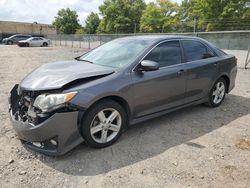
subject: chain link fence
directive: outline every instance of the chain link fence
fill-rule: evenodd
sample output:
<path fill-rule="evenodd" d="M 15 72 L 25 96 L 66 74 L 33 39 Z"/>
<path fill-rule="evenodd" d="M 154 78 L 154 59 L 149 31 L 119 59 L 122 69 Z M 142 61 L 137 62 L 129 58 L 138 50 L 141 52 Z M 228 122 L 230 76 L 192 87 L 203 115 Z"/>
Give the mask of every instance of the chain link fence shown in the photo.
<path fill-rule="evenodd" d="M 186 33 L 158 33 L 154 34 L 150 33 L 124 34 L 109 34 L 89 35 L 85 34 L 81 35 L 62 35 L 58 34 L 52 35 L 47 35 L 47 37 L 51 40 L 51 44 L 54 46 L 61 46 L 79 48 L 92 49 L 102 44 L 117 38 L 129 36 L 142 35 L 175 35 L 196 36 L 205 39 L 214 44 L 220 48 L 224 49 L 241 50 L 247 50 L 249 45 L 250 35 L 250 31 L 224 31 L 222 32 L 208 32 Z"/>

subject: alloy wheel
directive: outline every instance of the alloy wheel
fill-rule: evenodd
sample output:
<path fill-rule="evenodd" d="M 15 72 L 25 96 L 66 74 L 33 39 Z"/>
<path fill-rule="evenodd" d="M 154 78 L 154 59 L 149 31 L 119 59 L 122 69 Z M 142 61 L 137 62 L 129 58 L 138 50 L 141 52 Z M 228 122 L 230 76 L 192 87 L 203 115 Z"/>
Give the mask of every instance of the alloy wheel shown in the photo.
<path fill-rule="evenodd" d="M 112 108 L 107 108 L 98 112 L 93 119 L 90 127 L 90 131 L 92 139 L 93 139 L 98 143 L 106 143 L 112 140 L 116 137 L 119 132 L 121 128 L 122 122 L 122 118 L 120 113 L 116 110 Z"/>
<path fill-rule="evenodd" d="M 221 81 L 219 81 L 214 88 L 212 95 L 213 99 L 213 103 L 215 104 L 219 104 L 223 99 L 225 94 L 225 84 Z"/>

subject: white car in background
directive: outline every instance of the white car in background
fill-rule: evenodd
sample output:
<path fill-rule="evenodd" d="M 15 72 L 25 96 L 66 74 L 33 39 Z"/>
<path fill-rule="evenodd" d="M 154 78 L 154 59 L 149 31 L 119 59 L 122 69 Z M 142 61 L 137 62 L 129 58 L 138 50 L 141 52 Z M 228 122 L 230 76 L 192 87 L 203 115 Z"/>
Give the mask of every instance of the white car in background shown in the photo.
<path fill-rule="evenodd" d="M 31 37 L 25 40 L 22 40 L 18 42 L 18 46 L 23 47 L 21 46 L 26 47 L 47 47 L 49 45 L 50 41 L 51 40 L 41 37 Z"/>

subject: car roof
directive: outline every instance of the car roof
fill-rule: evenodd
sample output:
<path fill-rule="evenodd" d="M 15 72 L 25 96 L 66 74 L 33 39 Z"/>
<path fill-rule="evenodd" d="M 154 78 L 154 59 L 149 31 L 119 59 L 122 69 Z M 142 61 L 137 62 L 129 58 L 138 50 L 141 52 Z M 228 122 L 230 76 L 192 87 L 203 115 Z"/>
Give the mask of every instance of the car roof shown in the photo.
<path fill-rule="evenodd" d="M 202 40 L 204 40 L 198 37 L 191 36 L 175 35 L 141 35 L 139 36 L 131 36 L 121 38 L 123 39 L 140 40 L 145 40 L 153 42 L 157 42 L 165 40 L 178 39 L 185 39 Z"/>
<path fill-rule="evenodd" d="M 24 34 L 16 34 L 14 35 L 11 36 L 30 36 L 32 35 Z"/>

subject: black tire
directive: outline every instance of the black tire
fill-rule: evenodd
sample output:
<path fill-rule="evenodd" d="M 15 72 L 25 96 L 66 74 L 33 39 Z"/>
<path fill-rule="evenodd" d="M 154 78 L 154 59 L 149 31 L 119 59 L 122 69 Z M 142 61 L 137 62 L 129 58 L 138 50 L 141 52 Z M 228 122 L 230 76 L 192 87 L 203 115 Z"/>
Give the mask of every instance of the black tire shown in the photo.
<path fill-rule="evenodd" d="M 45 47 L 49 46 L 48 45 L 47 41 L 46 43 L 45 41 L 42 46 Z"/>
<path fill-rule="evenodd" d="M 118 103 L 112 100 L 108 99 L 104 100 L 103 100 L 93 105 L 84 115 L 81 121 L 80 130 L 82 136 L 87 144 L 88 145 L 95 148 L 101 148 L 106 147 L 111 145 L 118 140 L 121 135 L 126 124 L 126 113 L 122 106 Z M 114 109 L 119 112 L 121 119 L 121 126 L 119 131 L 118 131 L 116 136 L 109 141 L 105 143 L 100 143 L 94 140 L 91 134 L 91 127 L 92 123 L 96 117 L 96 116 L 100 111 L 110 108 Z"/>
<path fill-rule="evenodd" d="M 219 78 L 215 83 L 209 93 L 209 98 L 207 103 L 205 104 L 207 105 L 214 108 L 215 107 L 216 107 L 220 106 L 224 99 L 225 98 L 228 86 L 227 83 L 224 78 Z M 224 84 L 224 88 L 225 88 L 223 96 L 218 103 L 215 103 L 213 93 L 214 92 L 216 88 L 218 83 Z"/>
<path fill-rule="evenodd" d="M 13 41 L 7 41 L 7 45 L 13 45 Z"/>

